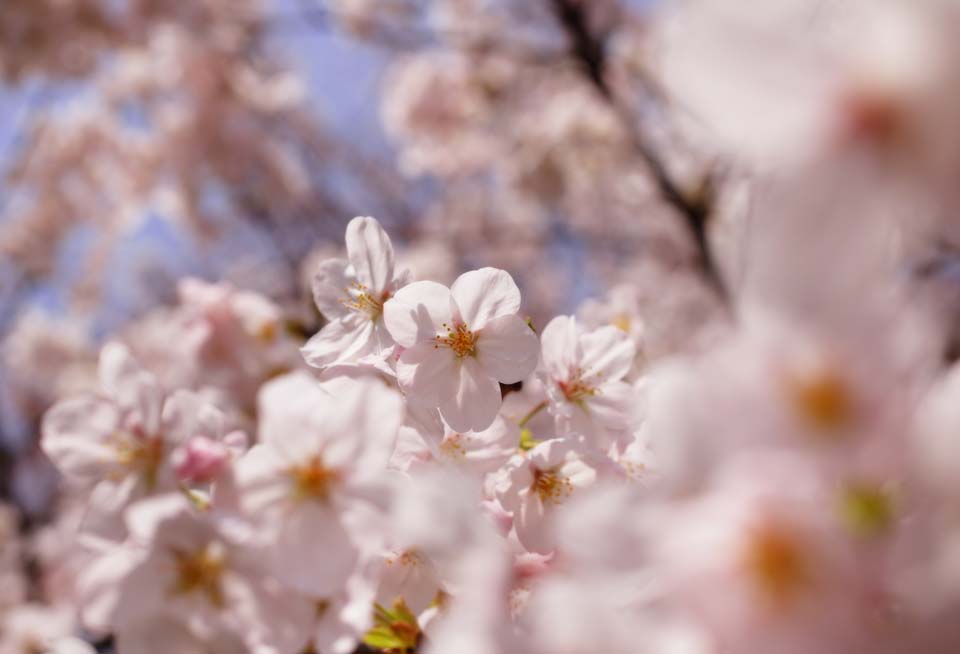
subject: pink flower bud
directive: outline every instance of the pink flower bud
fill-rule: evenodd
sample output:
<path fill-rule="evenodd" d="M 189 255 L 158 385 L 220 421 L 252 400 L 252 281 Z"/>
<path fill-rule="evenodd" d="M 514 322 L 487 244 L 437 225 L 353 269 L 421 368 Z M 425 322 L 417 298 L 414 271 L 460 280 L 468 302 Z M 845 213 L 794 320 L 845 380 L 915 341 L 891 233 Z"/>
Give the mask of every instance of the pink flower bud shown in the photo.
<path fill-rule="evenodd" d="M 177 479 L 181 482 L 191 484 L 210 482 L 220 475 L 225 469 L 231 457 L 230 448 L 226 445 L 203 436 L 195 436 L 172 454 L 172 461 Z"/>

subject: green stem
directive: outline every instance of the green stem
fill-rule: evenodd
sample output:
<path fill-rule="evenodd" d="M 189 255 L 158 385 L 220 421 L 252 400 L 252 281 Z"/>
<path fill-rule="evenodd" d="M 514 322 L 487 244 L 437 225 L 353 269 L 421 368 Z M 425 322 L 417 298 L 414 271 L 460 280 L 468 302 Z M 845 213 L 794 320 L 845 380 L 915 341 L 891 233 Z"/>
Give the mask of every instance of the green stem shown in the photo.
<path fill-rule="evenodd" d="M 521 428 L 525 427 L 527 423 L 541 411 L 548 406 L 548 401 L 544 400 L 531 409 L 518 423 L 518 426 Z"/>

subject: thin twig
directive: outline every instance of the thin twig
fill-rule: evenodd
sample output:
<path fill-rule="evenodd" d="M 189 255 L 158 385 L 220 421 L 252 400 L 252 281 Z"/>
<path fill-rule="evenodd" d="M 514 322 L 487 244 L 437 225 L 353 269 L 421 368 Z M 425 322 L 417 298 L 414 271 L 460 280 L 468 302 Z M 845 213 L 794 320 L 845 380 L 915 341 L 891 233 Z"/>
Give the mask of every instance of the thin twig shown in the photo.
<path fill-rule="evenodd" d="M 592 85 L 616 112 L 627 129 L 633 144 L 646 165 L 663 199 L 678 212 L 683 219 L 694 241 L 696 247 L 703 276 L 724 303 L 728 303 L 729 297 L 727 289 L 717 265 L 708 241 L 707 227 L 713 199 L 713 181 L 708 177 L 702 186 L 691 193 L 685 192 L 671 176 L 658 152 L 638 128 L 632 114 L 619 100 L 606 78 L 606 39 L 593 35 L 588 26 L 585 5 L 574 0 L 549 0 L 558 21 L 569 39 L 569 53 L 578 63 Z"/>

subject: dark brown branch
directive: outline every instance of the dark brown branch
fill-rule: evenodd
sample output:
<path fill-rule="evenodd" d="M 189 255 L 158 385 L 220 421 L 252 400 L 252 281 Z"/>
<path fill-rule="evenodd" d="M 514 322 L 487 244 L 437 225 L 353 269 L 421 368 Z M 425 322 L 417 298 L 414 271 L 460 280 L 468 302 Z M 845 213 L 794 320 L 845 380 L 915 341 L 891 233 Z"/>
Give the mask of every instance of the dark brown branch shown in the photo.
<path fill-rule="evenodd" d="M 660 155 L 639 129 L 631 113 L 618 98 L 606 78 L 606 39 L 593 34 L 589 28 L 585 4 L 575 0 L 549 0 L 557 19 L 569 39 L 569 54 L 577 62 L 592 85 L 617 113 L 625 126 L 638 153 L 646 165 L 662 197 L 683 219 L 694 241 L 702 274 L 724 304 L 729 302 L 728 291 L 717 265 L 708 241 L 707 228 L 713 201 L 713 180 L 708 177 L 699 189 L 686 193 L 670 175 Z"/>

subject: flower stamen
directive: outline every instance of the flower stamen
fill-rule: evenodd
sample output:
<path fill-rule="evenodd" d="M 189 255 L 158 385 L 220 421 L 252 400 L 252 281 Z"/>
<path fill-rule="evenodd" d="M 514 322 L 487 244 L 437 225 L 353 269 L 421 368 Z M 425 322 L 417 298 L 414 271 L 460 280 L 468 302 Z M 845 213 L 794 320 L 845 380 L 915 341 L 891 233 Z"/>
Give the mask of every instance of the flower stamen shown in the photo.
<path fill-rule="evenodd" d="M 210 603 L 217 608 L 222 608 L 225 604 L 222 587 L 222 577 L 225 567 L 225 553 L 222 546 L 217 543 L 211 543 L 199 551 L 189 552 L 177 549 L 172 550 L 175 561 L 177 576 L 176 580 L 171 590 L 172 594 L 183 595 L 199 592 L 206 596 Z"/>
<path fill-rule="evenodd" d="M 292 468 L 289 473 L 293 481 L 293 494 L 295 498 L 305 500 L 312 500 L 324 502 L 328 500 L 332 489 L 340 480 L 340 473 L 325 466 L 321 456 L 317 455 L 306 464 Z"/>
<path fill-rule="evenodd" d="M 466 356 L 474 356 L 476 353 L 476 345 L 478 338 L 478 334 L 470 330 L 465 324 L 461 323 L 451 326 L 444 322 L 442 326 L 447 332 L 447 336 L 437 335 L 434 337 L 435 341 L 434 348 L 436 349 L 442 346 L 450 348 L 458 358 L 462 358 Z"/>
<path fill-rule="evenodd" d="M 534 480 L 531 487 L 538 495 L 542 503 L 547 504 L 551 503 L 555 504 L 571 494 L 573 489 L 572 484 L 568 478 L 558 474 L 555 470 L 544 471 L 537 469 L 534 472 Z"/>

